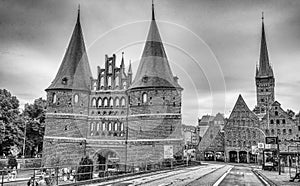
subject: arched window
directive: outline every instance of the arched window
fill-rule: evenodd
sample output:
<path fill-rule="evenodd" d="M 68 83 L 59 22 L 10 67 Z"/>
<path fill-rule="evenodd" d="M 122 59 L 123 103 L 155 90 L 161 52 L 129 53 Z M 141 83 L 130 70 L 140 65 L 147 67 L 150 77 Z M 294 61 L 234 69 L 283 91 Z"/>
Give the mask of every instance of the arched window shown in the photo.
<path fill-rule="evenodd" d="M 124 124 L 122 123 L 120 123 L 120 130 L 123 131 L 124 129 Z"/>
<path fill-rule="evenodd" d="M 120 102 L 118 97 L 116 97 L 115 100 L 115 106 L 118 107 L 120 106 Z"/>
<path fill-rule="evenodd" d="M 148 97 L 147 93 L 143 93 L 142 96 L 142 103 L 147 103 L 148 99 Z"/>
<path fill-rule="evenodd" d="M 281 130 L 279 129 L 277 129 L 277 135 L 280 135 L 281 134 Z"/>
<path fill-rule="evenodd" d="M 112 65 L 109 65 L 108 73 L 112 73 Z"/>
<path fill-rule="evenodd" d="M 104 77 L 101 77 L 100 82 L 100 86 L 102 90 L 104 87 Z"/>
<path fill-rule="evenodd" d="M 286 124 L 286 120 L 284 118 L 282 121 L 282 124 Z"/>
<path fill-rule="evenodd" d="M 127 83 L 125 82 L 123 82 L 123 89 L 126 89 L 127 87 Z"/>
<path fill-rule="evenodd" d="M 92 101 L 92 107 L 96 107 L 96 98 L 93 98 Z"/>
<path fill-rule="evenodd" d="M 115 81 L 115 86 L 118 87 L 119 87 L 119 76 L 116 76 Z"/>
<path fill-rule="evenodd" d="M 286 129 L 283 129 L 283 135 L 286 135 Z"/>
<path fill-rule="evenodd" d="M 271 134 L 274 135 L 275 131 L 274 133 L 274 129 L 271 129 Z"/>
<path fill-rule="evenodd" d="M 274 124 L 274 120 L 272 118 L 270 121 L 270 124 Z"/>
<path fill-rule="evenodd" d="M 280 120 L 278 118 L 276 121 L 276 124 L 280 124 Z"/>
<path fill-rule="evenodd" d="M 289 129 L 289 135 L 293 134 L 292 133 L 292 129 Z"/>
<path fill-rule="evenodd" d="M 114 105 L 113 98 L 110 98 L 109 105 L 111 107 L 115 106 Z"/>
<path fill-rule="evenodd" d="M 75 94 L 74 97 L 74 103 L 78 103 L 79 99 L 79 98 L 78 94 Z"/>
<path fill-rule="evenodd" d="M 106 131 L 106 123 L 102 123 L 102 131 Z"/>
<path fill-rule="evenodd" d="M 103 106 L 106 107 L 108 106 L 108 102 L 107 98 L 104 98 L 103 101 Z"/>
<path fill-rule="evenodd" d="M 118 123 L 114 123 L 114 131 L 118 131 Z"/>
<path fill-rule="evenodd" d="M 126 106 L 126 102 L 124 97 L 122 97 L 121 102 L 121 106 L 124 107 Z"/>
<path fill-rule="evenodd" d="M 52 99 L 52 103 L 56 103 L 57 99 L 57 97 L 55 93 L 53 93 Z"/>
<path fill-rule="evenodd" d="M 102 100 L 99 96 L 97 103 L 97 106 L 100 107 L 102 107 Z"/>
<path fill-rule="evenodd" d="M 257 132 L 253 131 L 253 138 L 256 138 L 256 133 Z"/>
<path fill-rule="evenodd" d="M 108 126 L 108 131 L 112 131 L 112 123 L 109 123 Z"/>
<path fill-rule="evenodd" d="M 266 135 L 269 135 L 269 130 L 267 128 L 265 131 Z"/>
<path fill-rule="evenodd" d="M 275 116 L 278 116 L 278 111 L 275 111 Z"/>
<path fill-rule="evenodd" d="M 90 131 L 94 131 L 94 126 L 95 128 L 94 123 L 91 123 L 90 127 Z"/>
<path fill-rule="evenodd" d="M 112 85 L 111 78 L 112 77 L 108 77 L 108 88 L 110 89 Z"/>

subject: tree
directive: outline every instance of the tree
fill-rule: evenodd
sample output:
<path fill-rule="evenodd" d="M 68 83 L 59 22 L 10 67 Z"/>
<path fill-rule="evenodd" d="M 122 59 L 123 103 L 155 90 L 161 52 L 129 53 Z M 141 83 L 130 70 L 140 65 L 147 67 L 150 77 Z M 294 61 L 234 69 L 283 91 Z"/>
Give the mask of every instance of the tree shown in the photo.
<path fill-rule="evenodd" d="M 35 100 L 33 104 L 26 104 L 23 113 L 24 122 L 26 122 L 26 149 L 25 153 L 26 155 L 30 155 L 31 157 L 42 151 L 42 144 L 45 128 L 44 124 L 45 120 L 45 115 L 47 102 L 41 98 Z"/>
<path fill-rule="evenodd" d="M 4 89 L 0 89 L 0 142 L 1 146 L 0 147 L 0 154 L 1 156 L 4 152 L 7 156 L 8 155 L 10 150 L 10 147 L 16 145 L 20 147 L 22 143 L 23 136 L 24 136 L 23 132 L 22 119 L 20 116 L 19 107 L 19 102 L 16 96 L 12 96 L 10 92 L 8 90 Z"/>

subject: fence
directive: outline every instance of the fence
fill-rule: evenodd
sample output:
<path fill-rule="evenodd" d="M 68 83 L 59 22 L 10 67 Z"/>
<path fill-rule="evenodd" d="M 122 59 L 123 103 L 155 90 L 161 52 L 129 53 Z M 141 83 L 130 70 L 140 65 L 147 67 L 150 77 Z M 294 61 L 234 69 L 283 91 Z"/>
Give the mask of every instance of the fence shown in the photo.
<path fill-rule="evenodd" d="M 169 169 L 173 169 L 173 168 L 200 164 L 200 162 L 192 162 L 186 163 L 186 161 L 177 161 L 169 160 L 171 161 L 157 162 L 155 163 L 147 162 L 136 164 L 138 163 L 133 162 L 126 165 L 117 163 L 102 164 L 84 165 L 78 165 L 60 166 L 52 167 L 30 168 L 18 169 L 16 174 L 13 170 L 4 169 L 0 170 L 1 180 L 0 179 L 1 186 L 20 186 L 27 185 L 29 181 L 31 185 L 34 186 L 39 182 L 46 182 L 46 185 L 50 186 L 59 185 L 80 185 L 80 183 L 86 183 L 99 182 L 120 177 L 145 173 L 149 172 Z"/>

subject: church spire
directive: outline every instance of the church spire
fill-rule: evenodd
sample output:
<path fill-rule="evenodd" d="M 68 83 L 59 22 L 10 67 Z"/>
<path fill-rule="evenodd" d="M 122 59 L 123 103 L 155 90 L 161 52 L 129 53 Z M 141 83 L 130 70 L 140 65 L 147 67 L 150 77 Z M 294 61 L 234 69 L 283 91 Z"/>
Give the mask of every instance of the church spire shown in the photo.
<path fill-rule="evenodd" d="M 130 88 L 151 87 L 164 87 L 181 88 L 179 84 L 175 81 L 169 64 L 165 50 L 163 45 L 155 18 L 154 11 L 154 5 L 152 0 L 152 19 L 150 25 L 150 27 L 147 38 L 137 72 L 133 82 Z"/>
<path fill-rule="evenodd" d="M 271 67 L 269 62 L 268 51 L 267 47 L 265 31 L 264 24 L 264 15 L 262 11 L 262 30 L 261 39 L 260 56 L 259 62 L 258 73 L 255 75 L 258 77 L 273 77 L 273 72 L 272 67 Z"/>
<path fill-rule="evenodd" d="M 87 55 L 84 40 L 81 26 L 80 21 L 80 7 L 78 7 L 78 14 L 76 24 L 74 29 L 67 49 L 57 74 L 55 78 L 51 84 L 46 90 L 55 89 L 69 89 L 84 90 L 89 91 L 90 89 L 91 80 L 90 79 L 92 76 Z"/>
<path fill-rule="evenodd" d="M 152 20 L 155 20 L 155 15 L 154 8 L 154 4 L 153 0 L 152 1 Z"/>

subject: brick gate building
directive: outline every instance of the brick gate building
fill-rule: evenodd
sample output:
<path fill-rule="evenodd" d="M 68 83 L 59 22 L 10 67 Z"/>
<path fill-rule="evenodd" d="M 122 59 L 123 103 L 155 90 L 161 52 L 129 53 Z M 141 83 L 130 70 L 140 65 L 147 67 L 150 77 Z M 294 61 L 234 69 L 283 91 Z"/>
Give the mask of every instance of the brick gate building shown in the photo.
<path fill-rule="evenodd" d="M 77 164 L 83 156 L 88 155 L 93 158 L 95 163 L 106 163 L 110 161 L 116 161 L 120 163 L 133 163 L 142 164 L 146 162 L 156 162 L 164 160 L 164 146 L 172 146 L 174 153 L 181 151 L 183 147 L 183 138 L 181 128 L 181 105 L 182 89 L 178 82 L 178 78 L 173 76 L 155 19 L 153 4 L 152 7 L 152 18 L 148 35 L 134 81 L 131 66 L 125 71 L 124 57 L 122 56 L 120 68 L 116 66 L 117 60 L 115 55 L 105 57 L 105 66 L 102 70 L 99 66 L 95 80 L 92 76 L 86 51 L 80 21 L 80 14 L 78 10 L 78 17 L 69 45 L 57 74 L 50 86 L 46 89 L 48 106 L 46 116 L 43 156 L 43 162 L 45 166 Z"/>

